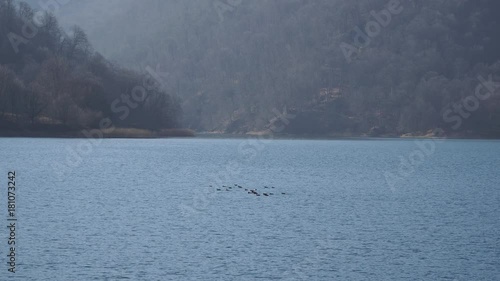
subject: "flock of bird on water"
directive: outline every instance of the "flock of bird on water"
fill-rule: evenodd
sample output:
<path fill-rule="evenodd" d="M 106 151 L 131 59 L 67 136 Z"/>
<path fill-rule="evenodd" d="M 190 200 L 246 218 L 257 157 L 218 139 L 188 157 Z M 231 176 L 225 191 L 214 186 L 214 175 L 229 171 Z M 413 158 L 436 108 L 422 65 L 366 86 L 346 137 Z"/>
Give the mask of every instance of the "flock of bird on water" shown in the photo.
<path fill-rule="evenodd" d="M 265 192 L 259 193 L 256 188 L 254 189 L 249 189 L 237 184 L 234 184 L 234 186 L 230 186 L 222 185 L 222 188 L 216 188 L 218 189 L 216 190 L 221 192 L 225 190 L 226 191 L 241 190 L 246 192 L 251 195 L 260 196 L 272 196 L 279 193 L 269 192 Z M 269 189 L 270 191 L 274 191 L 275 189 L 274 185 L 270 187 L 264 185 L 264 189 Z M 282 195 L 286 195 L 285 191 L 280 193 Z"/>

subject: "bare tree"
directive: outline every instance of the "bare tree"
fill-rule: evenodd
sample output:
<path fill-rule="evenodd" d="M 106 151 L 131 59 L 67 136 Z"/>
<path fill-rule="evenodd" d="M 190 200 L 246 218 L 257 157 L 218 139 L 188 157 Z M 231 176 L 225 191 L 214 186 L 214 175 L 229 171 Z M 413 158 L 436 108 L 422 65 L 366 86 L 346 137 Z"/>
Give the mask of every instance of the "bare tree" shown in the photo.
<path fill-rule="evenodd" d="M 28 3 L 24 2 L 20 2 L 19 5 L 19 14 L 24 20 L 28 20 L 29 21 L 33 20 L 34 12 L 30 5 Z"/>
<path fill-rule="evenodd" d="M 71 77 L 68 64 L 66 60 L 58 57 L 53 57 L 44 62 L 38 75 L 35 80 L 35 84 L 39 92 L 44 93 L 49 102 L 47 104 L 48 108 L 47 112 L 51 118 L 52 117 L 66 123 L 68 119 L 68 107 L 67 105 L 71 103 L 71 98 L 69 94 L 71 92 L 70 81 Z"/>
<path fill-rule="evenodd" d="M 16 14 L 16 12 L 15 5 L 13 0 L 0 0 L 0 15 L 5 16 L 4 20 L 7 25 L 8 29 L 9 27 L 10 29 L 13 22 L 13 19 Z M 3 19 L 3 17 L 0 17 L 1 18 Z"/>
<path fill-rule="evenodd" d="M 3 118 L 7 109 L 7 103 L 8 105 L 7 98 L 8 89 L 10 78 L 10 70 L 0 65 L 0 117 Z"/>
<path fill-rule="evenodd" d="M 42 95 L 35 90 L 31 89 L 27 91 L 26 90 L 24 109 L 27 116 L 31 124 L 34 125 L 37 117 L 41 116 L 40 115 L 44 110 L 47 106 L 46 100 L 42 97 Z"/>
<path fill-rule="evenodd" d="M 91 53 L 91 46 L 89 42 L 88 38 L 85 32 L 80 27 L 76 26 L 72 30 L 73 33 L 71 38 L 67 41 L 67 54 L 69 59 L 73 59 L 79 55 L 85 57 Z"/>
<path fill-rule="evenodd" d="M 4 117 L 6 112 L 10 112 L 11 116 L 10 116 L 13 120 L 17 120 L 17 110 L 18 98 L 19 94 L 23 91 L 24 86 L 21 80 L 9 69 L 5 67 L 0 65 L 0 117 Z"/>
<path fill-rule="evenodd" d="M 59 26 L 57 19 L 54 15 L 46 11 L 43 17 L 38 21 L 41 21 L 40 33 L 36 36 L 35 41 L 41 45 L 47 47 L 52 51 L 56 51 L 60 45 L 62 34 L 63 32 Z"/>

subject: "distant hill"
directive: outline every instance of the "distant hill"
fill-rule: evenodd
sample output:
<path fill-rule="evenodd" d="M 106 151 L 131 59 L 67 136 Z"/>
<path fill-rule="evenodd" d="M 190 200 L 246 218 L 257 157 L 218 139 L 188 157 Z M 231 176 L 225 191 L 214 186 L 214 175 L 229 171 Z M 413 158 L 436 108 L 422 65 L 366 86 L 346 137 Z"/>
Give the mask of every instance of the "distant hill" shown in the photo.
<path fill-rule="evenodd" d="M 73 132 L 77 132 L 84 129 L 104 128 L 108 134 L 111 127 L 128 129 L 120 132 L 140 132 L 144 136 L 144 130 L 153 130 L 156 136 L 167 129 L 176 128 L 180 124 L 181 111 L 177 99 L 163 91 L 154 77 L 121 68 L 111 63 L 94 50 L 85 32 L 79 26 L 64 30 L 59 26 L 57 18 L 52 14 L 42 10 L 41 14 L 25 3 L 18 4 L 11 0 L 0 0 L 0 135 L 47 135 L 74 136 Z"/>
<path fill-rule="evenodd" d="M 422 135 L 438 127 L 455 135 L 500 136 L 500 99 L 496 89 L 485 99 L 474 98 L 476 88 L 482 83 L 478 77 L 500 81 L 500 51 L 499 20 L 500 2 L 495 0 L 317 0 L 313 1 L 295 0 L 280 1 L 270 0 L 249 1 L 207 0 L 145 0 L 141 1 L 78 1 L 78 8 L 69 6 L 59 15 L 67 25 L 78 23 L 84 26 L 97 50 L 113 60 L 136 69 L 143 69 L 147 66 L 157 66 L 167 92 L 181 98 L 185 125 L 197 130 L 233 133 L 258 132 L 271 129 L 278 120 L 277 111 L 294 117 L 280 125 L 282 133 L 330 135 Z"/>

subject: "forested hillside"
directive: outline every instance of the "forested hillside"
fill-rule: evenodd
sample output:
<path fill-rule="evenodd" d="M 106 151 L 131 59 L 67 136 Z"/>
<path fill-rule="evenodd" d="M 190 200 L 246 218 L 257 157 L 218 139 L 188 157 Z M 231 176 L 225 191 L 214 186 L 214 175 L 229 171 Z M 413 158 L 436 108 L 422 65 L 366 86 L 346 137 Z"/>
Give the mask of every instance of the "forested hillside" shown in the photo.
<path fill-rule="evenodd" d="M 84 30 L 75 26 L 66 32 L 59 26 L 57 18 L 46 10 L 38 12 L 25 3 L 18 4 L 11 0 L 0 0 L 0 128 L 2 133 L 9 132 L 41 131 L 46 134 L 76 131 L 86 128 L 99 128 L 105 122 L 107 130 L 112 125 L 118 128 L 157 130 L 172 128 L 178 125 L 181 111 L 177 100 L 160 89 L 160 84 L 152 77 L 124 69 L 112 64 L 93 49 Z"/>
<path fill-rule="evenodd" d="M 479 108 L 461 121 L 459 128 L 454 104 L 473 94 L 480 83 L 478 76 L 499 81 L 500 57 L 499 16 L 500 2 L 493 0 L 403 0 L 399 3 L 386 0 L 314 0 L 207 1 L 146 0 L 142 1 L 126 1 L 120 8 L 127 11 L 109 18 L 103 26 L 87 25 L 96 44 L 103 53 L 130 67 L 158 66 L 168 92 L 181 97 L 186 125 L 198 130 L 236 132 L 260 131 L 269 128 L 274 108 L 283 111 L 285 106 L 296 116 L 287 127 L 288 133 L 329 134 L 401 134 L 426 131 L 438 127 L 457 133 L 469 132 L 490 135 L 500 134 L 500 106 L 497 93 L 481 103 Z M 357 37 L 360 31 L 366 32 L 367 23 L 373 29 L 367 41 Z M 389 21 L 383 16 L 391 4 L 395 5 Z M 381 22 L 379 32 L 370 22 Z"/>
<path fill-rule="evenodd" d="M 286 124 L 285 133 L 329 135 L 384 135 L 423 134 L 439 126 L 452 135 L 500 136 L 500 99 L 495 82 L 500 80 L 499 1 L 491 0 L 267 0 L 251 1 L 225 0 L 189 0 L 95 1 L 71 1 L 56 11 L 67 25 L 80 24 L 88 33 L 97 50 L 112 60 L 131 68 L 142 71 L 148 66 L 155 69 L 166 93 L 179 97 L 184 114 L 183 125 L 199 131 L 238 133 L 261 131 L 272 128 L 277 111 L 293 117 Z M 52 36 L 49 43 L 39 35 L 28 46 L 30 57 L 3 55 L 15 60 L 1 63 L 19 66 L 9 67 L 24 84 L 24 88 L 33 88 L 42 78 L 26 77 L 27 68 L 43 74 L 43 66 L 56 56 L 65 62 L 73 79 L 82 79 L 83 73 L 100 77 L 105 74 L 92 72 L 92 64 L 108 64 L 95 54 L 85 54 L 80 61 L 56 43 L 58 36 Z M 89 91 L 93 106 L 75 103 L 80 108 L 106 115 L 111 100 L 133 84 L 124 72 L 110 67 L 102 67 L 115 78 L 101 82 L 113 84 Z M 3 34 L 3 53 L 12 51 Z M 478 86 L 482 87 L 482 99 L 474 98 Z M 2 34 L 9 30 L 2 24 Z"/>

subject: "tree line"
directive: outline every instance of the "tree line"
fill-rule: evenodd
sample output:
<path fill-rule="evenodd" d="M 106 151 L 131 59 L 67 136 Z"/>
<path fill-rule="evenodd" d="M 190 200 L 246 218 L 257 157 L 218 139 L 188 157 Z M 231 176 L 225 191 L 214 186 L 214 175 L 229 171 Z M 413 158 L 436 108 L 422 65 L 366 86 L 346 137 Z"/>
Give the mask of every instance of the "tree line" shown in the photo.
<path fill-rule="evenodd" d="M 102 118 L 110 118 L 117 127 L 156 130 L 179 127 L 181 112 L 178 98 L 167 93 L 152 76 L 125 69 L 113 64 L 93 49 L 86 33 L 77 25 L 67 32 L 61 28 L 55 16 L 49 12 L 38 12 L 32 9 L 30 5 L 24 2 L 17 3 L 12 0 L 0 0 L 0 131 L 42 130 L 47 131 L 75 131 L 84 128 L 97 128 Z M 127 100 L 137 86 L 148 84 L 148 88 L 143 90 L 141 101 L 135 104 Z M 129 111 L 125 117 L 119 103 L 128 102 Z"/>
<path fill-rule="evenodd" d="M 109 19 L 105 28 L 95 28 L 92 34 L 105 54 L 131 67 L 143 64 L 160 64 L 163 72 L 169 73 L 166 82 L 169 91 L 181 97 L 186 125 L 199 130 L 235 132 L 259 131 L 265 129 L 274 115 L 273 109 L 291 108 L 297 116 L 287 128 L 291 133 L 340 134 L 363 134 L 373 130 L 397 135 L 416 132 L 424 132 L 437 127 L 450 128 L 456 123 L 448 123 L 443 115 L 472 94 L 480 83 L 478 76 L 500 81 L 500 37 L 497 30 L 500 25 L 496 11 L 500 11 L 500 2 L 493 0 L 325 0 L 308 1 L 298 0 L 277 1 L 273 0 L 243 1 L 231 6 L 232 1 L 204 1 L 146 0 L 129 3 L 129 11 Z M 454 132 L 462 134 L 468 132 L 500 136 L 500 102 L 497 94 L 481 103 L 479 108 Z M 356 39 L 377 21 L 380 28 L 368 43 Z M 342 94 L 330 99 L 321 99 L 322 88 L 332 92 L 340 90 Z M 392 11 L 390 22 L 381 14 L 384 10 Z M 346 59 L 346 49 L 341 47 L 349 46 L 350 59 Z M 228 8 L 220 11 L 220 2 L 226 3 Z M 113 47 L 118 41 L 122 48 L 117 49 Z"/>

